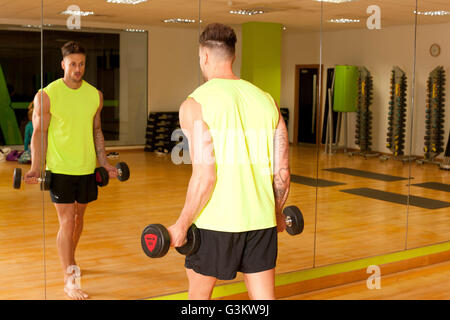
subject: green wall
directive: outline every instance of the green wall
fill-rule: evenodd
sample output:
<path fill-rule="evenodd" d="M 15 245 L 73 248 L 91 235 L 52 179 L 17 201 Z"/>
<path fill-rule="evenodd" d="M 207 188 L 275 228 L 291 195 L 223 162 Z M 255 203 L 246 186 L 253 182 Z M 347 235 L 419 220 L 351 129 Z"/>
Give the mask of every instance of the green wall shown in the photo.
<path fill-rule="evenodd" d="M 5 144 L 10 145 L 19 145 L 23 144 L 22 136 L 20 132 L 15 114 L 11 106 L 11 102 L 8 90 L 7 85 L 1 65 L 0 66 L 0 127 L 2 131 L 5 140 Z"/>
<path fill-rule="evenodd" d="M 265 91 L 271 94 L 275 101 L 280 105 L 281 85 L 281 47 L 282 25 L 277 23 L 250 22 L 242 24 L 242 55 L 241 78 L 251 82 Z"/>

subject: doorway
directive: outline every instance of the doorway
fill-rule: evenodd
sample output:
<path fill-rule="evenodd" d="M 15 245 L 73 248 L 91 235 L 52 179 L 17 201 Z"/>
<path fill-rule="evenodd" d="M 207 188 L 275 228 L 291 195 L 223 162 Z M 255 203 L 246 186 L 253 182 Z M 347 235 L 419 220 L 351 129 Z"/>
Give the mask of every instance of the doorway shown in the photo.
<path fill-rule="evenodd" d="M 296 81 L 295 104 L 295 110 L 294 119 L 295 123 L 294 134 L 294 143 L 316 144 L 319 140 L 320 133 L 319 120 L 321 113 L 321 99 L 319 95 L 319 82 L 321 69 L 319 65 L 296 65 Z"/>

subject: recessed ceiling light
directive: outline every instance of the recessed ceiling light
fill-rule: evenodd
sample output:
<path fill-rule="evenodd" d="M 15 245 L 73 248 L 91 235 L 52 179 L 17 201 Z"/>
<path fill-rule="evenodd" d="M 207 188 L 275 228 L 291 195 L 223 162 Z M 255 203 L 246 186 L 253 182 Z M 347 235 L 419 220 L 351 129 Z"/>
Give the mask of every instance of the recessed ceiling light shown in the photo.
<path fill-rule="evenodd" d="M 246 15 L 252 15 L 262 14 L 266 13 L 262 10 L 231 10 L 230 12 L 231 14 Z"/>
<path fill-rule="evenodd" d="M 42 26 L 40 25 L 34 25 L 29 24 L 25 25 L 22 25 L 22 27 L 27 28 L 39 28 Z M 44 24 L 44 27 L 51 27 L 54 25 L 50 24 Z"/>
<path fill-rule="evenodd" d="M 361 21 L 357 19 L 352 19 L 342 18 L 340 19 L 334 19 L 328 20 L 328 22 L 333 23 L 338 23 L 342 24 L 349 23 L 358 23 Z"/>
<path fill-rule="evenodd" d="M 78 11 L 70 10 L 66 10 L 60 13 L 64 15 L 81 16 L 85 16 L 94 15 L 94 12 L 90 11 L 84 12 L 86 11 Z"/>
<path fill-rule="evenodd" d="M 162 21 L 165 23 L 194 23 L 197 21 L 192 19 L 175 18 L 170 18 L 172 19 L 166 19 Z"/>
<path fill-rule="evenodd" d="M 135 5 L 140 3 L 147 2 L 147 0 L 105 0 L 109 3 L 120 4 L 130 4 Z"/>
<path fill-rule="evenodd" d="M 315 1 L 320 2 L 335 3 L 339 3 L 337 4 L 341 3 L 350 2 L 359 1 L 357 0 L 316 0 Z"/>
<path fill-rule="evenodd" d="M 429 16 L 441 16 L 450 15 L 450 11 L 428 11 L 422 12 L 418 11 L 414 11 L 415 14 Z"/>
<path fill-rule="evenodd" d="M 130 32 L 137 32 L 142 33 L 146 32 L 146 30 L 140 29 L 135 29 L 129 28 L 131 29 L 125 29 L 125 31 Z"/>

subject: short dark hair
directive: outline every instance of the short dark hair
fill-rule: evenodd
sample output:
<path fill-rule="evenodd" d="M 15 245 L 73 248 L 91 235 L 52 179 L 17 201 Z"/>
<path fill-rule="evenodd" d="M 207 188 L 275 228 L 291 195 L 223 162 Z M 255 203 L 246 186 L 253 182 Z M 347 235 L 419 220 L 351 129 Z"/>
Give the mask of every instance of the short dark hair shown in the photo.
<path fill-rule="evenodd" d="M 204 30 L 200 36 L 199 42 L 201 46 L 209 48 L 220 48 L 224 50 L 230 57 L 235 55 L 235 46 L 237 39 L 236 35 L 233 29 L 226 25 L 218 23 L 213 23 L 206 26 Z"/>
<path fill-rule="evenodd" d="M 63 47 L 61 49 L 62 57 L 64 58 L 69 55 L 72 54 L 82 54 L 86 55 L 86 51 L 84 47 L 78 42 L 74 41 L 70 41 L 66 43 L 65 43 Z"/>

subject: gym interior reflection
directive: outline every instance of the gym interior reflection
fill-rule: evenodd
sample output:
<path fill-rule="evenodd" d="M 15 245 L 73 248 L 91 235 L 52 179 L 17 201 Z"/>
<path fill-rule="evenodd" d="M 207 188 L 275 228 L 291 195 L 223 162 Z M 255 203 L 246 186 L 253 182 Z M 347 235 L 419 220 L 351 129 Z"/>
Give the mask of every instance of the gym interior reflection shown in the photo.
<path fill-rule="evenodd" d="M 285 233 L 280 235 L 277 274 L 285 274 L 449 241 L 448 172 L 439 167 L 449 161 L 446 152 L 450 123 L 448 112 L 432 118 L 432 113 L 439 113 L 439 107 L 429 104 L 427 98 L 440 99 L 446 88 L 441 70 L 448 71 L 450 45 L 444 36 L 450 28 L 450 15 L 430 14 L 436 10 L 450 13 L 450 5 L 432 6 L 421 0 L 394 1 L 363 0 L 339 4 L 315 1 L 306 1 L 288 5 L 281 1 L 273 1 L 261 14 L 235 14 L 242 10 L 252 10 L 257 1 L 247 1 L 247 7 L 238 2 L 172 1 L 155 0 L 134 5 L 100 2 L 94 6 L 88 1 L 76 1 L 81 11 L 94 14 L 79 17 L 61 14 L 73 3 L 42 1 L 45 16 L 40 16 L 41 2 L 0 7 L 0 106 L 2 130 L 2 148 L 22 150 L 29 105 L 38 89 L 61 76 L 59 49 L 66 40 L 79 39 L 89 49 L 85 79 L 103 92 L 105 101 L 102 124 L 109 152 L 119 152 L 119 157 L 110 156 L 109 163 L 128 162 L 132 173 L 128 182 L 111 181 L 108 186 L 99 189 L 99 199 L 87 209 L 83 234 L 75 257 L 82 270 L 81 285 L 93 299 L 141 299 L 187 291 L 183 257 L 171 249 L 164 258 L 149 260 L 142 251 L 140 240 L 142 230 L 150 223 L 173 224 L 183 206 L 191 169 L 189 164 L 176 165 L 171 161 L 170 150 L 174 143 L 164 131 L 154 133 L 150 127 L 155 118 L 172 131 L 177 127 L 177 112 L 182 101 L 203 82 L 198 64 L 198 35 L 207 23 L 220 22 L 232 25 L 238 37 L 234 70 L 237 75 L 249 77 L 252 66 L 248 62 L 260 58 L 273 81 L 267 84 L 256 77 L 252 80 L 266 87 L 281 107 L 288 126 L 291 148 L 291 191 L 286 205 L 297 205 L 302 211 L 306 224 L 302 234 L 292 237 Z M 1 299 L 64 299 L 62 276 L 56 245 L 58 223 L 55 209 L 47 192 L 42 193 L 38 186 L 22 185 L 20 190 L 12 190 L 11 181 L 15 166 L 27 170 L 29 164 L 6 161 L 0 162 L 1 236 L 0 254 L 5 257 L 0 263 L 2 274 L 0 294 Z M 5 119 L 16 125 L 14 133 L 4 133 Z M 223 285 L 244 280 L 240 274 L 235 280 L 218 282 Z M 157 118 L 164 115 L 175 115 L 174 122 Z"/>

